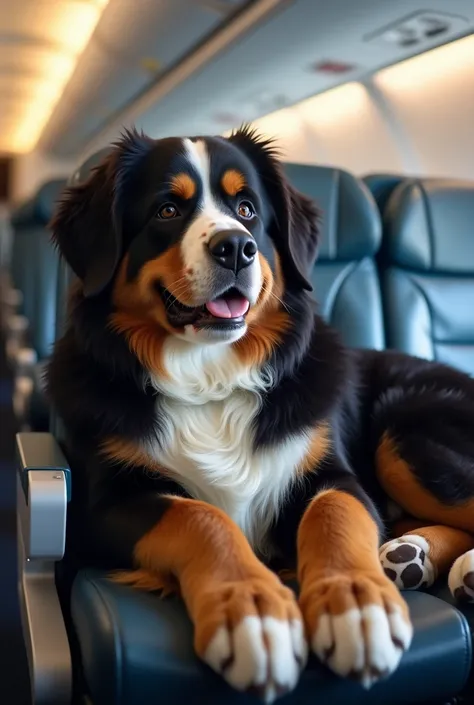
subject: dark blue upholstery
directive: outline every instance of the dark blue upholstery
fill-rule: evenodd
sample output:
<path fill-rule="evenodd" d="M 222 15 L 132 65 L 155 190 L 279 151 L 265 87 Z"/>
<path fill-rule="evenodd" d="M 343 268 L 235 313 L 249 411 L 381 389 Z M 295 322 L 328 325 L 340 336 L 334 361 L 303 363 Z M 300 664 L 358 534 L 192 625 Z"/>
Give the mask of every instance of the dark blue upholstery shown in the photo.
<path fill-rule="evenodd" d="M 56 202 L 65 184 L 65 180 L 55 180 L 46 183 L 40 188 L 34 197 L 17 209 L 12 218 L 14 230 L 12 262 L 12 268 L 15 286 L 23 292 L 23 312 L 30 322 L 30 342 L 41 360 L 49 355 L 54 338 L 56 314 L 56 289 L 58 256 L 51 244 L 47 225 L 53 213 Z"/>
<path fill-rule="evenodd" d="M 364 176 L 362 180 L 371 193 L 375 201 L 380 212 L 383 214 L 388 201 L 394 190 L 406 177 L 401 175 L 386 173 L 375 173 Z"/>
<path fill-rule="evenodd" d="M 332 168 L 287 164 L 285 170 L 290 182 L 301 191 L 316 201 L 322 211 L 322 241 L 318 260 L 311 279 L 314 289 L 314 294 L 324 317 L 340 331 L 346 345 L 353 347 L 382 349 L 384 345 L 383 315 L 378 277 L 374 257 L 380 246 L 381 236 L 380 219 L 374 202 L 367 190 L 360 181 L 347 172 Z"/>
<path fill-rule="evenodd" d="M 381 256 L 387 345 L 418 356 L 445 362 L 474 375 L 474 182 L 434 179 L 418 180 L 409 178 L 395 189 L 386 206 L 384 216 L 384 242 Z"/>
<path fill-rule="evenodd" d="M 82 662 L 94 705 L 146 705 L 155 700 L 170 705 L 188 703 L 193 705 L 254 704 L 261 702 L 252 696 L 237 694 L 196 657 L 193 650 L 192 627 L 181 602 L 177 599 L 160 600 L 157 596 L 133 592 L 129 589 L 112 583 L 102 574 L 84 570 L 75 581 L 72 598 L 72 615 L 81 647 Z M 415 628 L 415 637 L 411 649 L 404 657 L 396 674 L 367 691 L 357 684 L 336 677 L 312 658 L 297 689 L 282 701 L 291 705 L 312 705 L 316 702 L 322 705 L 399 705 L 407 703 L 421 703 L 431 699 L 440 702 L 462 689 L 468 677 L 471 663 L 471 642 L 466 623 L 459 612 L 437 598 L 419 593 L 409 593 L 407 598 Z"/>

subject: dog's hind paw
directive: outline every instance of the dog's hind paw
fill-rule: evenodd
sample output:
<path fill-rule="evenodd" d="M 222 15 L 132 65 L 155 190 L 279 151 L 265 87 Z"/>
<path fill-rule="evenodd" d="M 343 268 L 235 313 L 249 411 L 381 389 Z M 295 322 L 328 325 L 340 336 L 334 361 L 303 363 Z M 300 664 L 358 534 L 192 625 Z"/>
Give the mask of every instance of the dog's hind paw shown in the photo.
<path fill-rule="evenodd" d="M 474 548 L 458 558 L 452 566 L 448 578 L 448 584 L 453 597 L 460 602 L 474 603 Z"/>
<path fill-rule="evenodd" d="M 400 590 L 414 590 L 431 586 L 434 582 L 436 577 L 434 568 L 429 555 L 430 546 L 424 538 L 415 534 L 401 536 L 386 543 L 380 548 L 379 554 L 381 563 L 385 573 L 395 584 Z"/>

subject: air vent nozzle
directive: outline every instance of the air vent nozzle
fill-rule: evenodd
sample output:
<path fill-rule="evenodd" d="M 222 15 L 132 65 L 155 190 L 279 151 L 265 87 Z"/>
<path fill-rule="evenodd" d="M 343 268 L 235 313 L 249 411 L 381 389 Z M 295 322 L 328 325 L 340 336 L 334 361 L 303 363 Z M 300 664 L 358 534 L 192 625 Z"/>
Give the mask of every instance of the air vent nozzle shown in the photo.
<path fill-rule="evenodd" d="M 423 11 L 409 15 L 365 37 L 365 41 L 380 44 L 390 44 L 404 48 L 420 46 L 431 43 L 436 40 L 448 41 L 463 32 L 469 22 L 467 18 L 446 13 L 428 12 Z"/>

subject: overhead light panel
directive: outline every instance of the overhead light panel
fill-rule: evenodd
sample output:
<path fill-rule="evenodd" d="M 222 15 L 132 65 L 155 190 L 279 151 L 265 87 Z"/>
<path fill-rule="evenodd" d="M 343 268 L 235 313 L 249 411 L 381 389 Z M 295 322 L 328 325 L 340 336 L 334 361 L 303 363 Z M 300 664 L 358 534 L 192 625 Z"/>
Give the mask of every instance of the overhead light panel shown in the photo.
<path fill-rule="evenodd" d="M 79 58 L 87 45 L 109 0 L 26 0 L 34 13 L 34 25 L 32 31 L 27 8 L 23 7 L 25 24 L 19 24 L 18 13 L 12 20 L 11 27 L 6 28 L 13 34 L 20 37 L 18 44 L 12 42 L 8 49 L 12 56 L 0 56 L 0 69 L 18 55 L 24 55 L 22 63 L 11 75 L 11 82 L 2 92 L 2 100 L 9 103 L 8 117 L 0 115 L 0 151 L 14 153 L 25 153 L 34 149 L 78 63 Z M 7 70 L 4 77 L 9 75 Z"/>
<path fill-rule="evenodd" d="M 430 43 L 442 41 L 446 42 L 465 32 L 469 25 L 469 20 L 465 17 L 443 12 L 418 11 L 402 18 L 368 35 L 363 39 L 367 42 L 382 45 L 391 45 L 402 48 L 412 48 L 420 50 L 427 49 Z"/>
<path fill-rule="evenodd" d="M 442 81 L 459 74 L 460 69 L 465 70 L 469 68 L 474 71 L 474 35 L 470 35 L 461 39 L 434 49 L 386 68 L 375 74 L 374 81 L 382 90 L 397 91 L 419 91 L 425 89 L 430 84 L 442 85 Z M 470 87 L 466 86 L 466 91 Z"/>

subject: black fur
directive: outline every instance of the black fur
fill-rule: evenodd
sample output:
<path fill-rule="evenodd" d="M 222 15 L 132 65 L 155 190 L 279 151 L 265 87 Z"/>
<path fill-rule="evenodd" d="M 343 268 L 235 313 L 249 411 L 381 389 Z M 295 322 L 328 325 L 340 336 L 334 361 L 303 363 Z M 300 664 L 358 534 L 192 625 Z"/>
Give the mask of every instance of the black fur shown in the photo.
<path fill-rule="evenodd" d="M 312 286 L 308 278 L 316 259 L 319 240 L 318 220 L 319 212 L 311 199 L 296 191 L 284 176 L 278 158 L 278 152 L 271 140 L 260 138 L 252 128 L 245 127 L 232 134 L 229 141 L 239 147 L 252 161 L 256 166 L 273 211 L 273 220 L 270 234 L 282 256 L 282 263 L 286 284 L 289 290 L 293 289 L 297 291 L 304 289 L 311 291 Z"/>
<path fill-rule="evenodd" d="M 265 396 L 255 423 L 255 447 L 267 446 L 323 422 L 330 422 L 333 448 L 318 470 L 295 488 L 286 502 L 274 531 L 275 541 L 289 561 L 294 553 L 297 524 L 310 498 L 321 488 L 337 487 L 360 498 L 383 528 L 385 497 L 376 479 L 375 453 L 383 433 L 389 432 L 420 483 L 442 502 L 450 505 L 474 497 L 474 380 L 450 368 L 391 352 L 345 351 L 337 335 L 314 311 L 314 303 L 307 293 L 309 272 L 316 256 L 318 240 L 316 208 L 286 182 L 270 145 L 257 139 L 250 130 L 242 130 L 229 137 L 233 150 L 242 151 L 253 167 L 257 195 L 266 210 L 265 227 L 282 258 L 286 284 L 283 306 L 291 315 L 292 326 L 267 363 L 275 385 Z M 122 336 L 107 325 L 112 308 L 109 289 L 125 249 L 133 250 L 134 238 L 142 233 L 156 205 L 153 189 L 164 172 L 157 159 L 162 147 L 169 156 L 176 152 L 177 139 L 157 143 L 131 132 L 84 184 L 70 188 L 51 227 L 61 252 L 81 281 L 71 297 L 68 329 L 56 346 L 47 373 L 49 394 L 67 429 L 66 449 L 74 464 L 74 546 L 84 554 L 84 560 L 95 560 L 106 566 L 131 567 L 133 546 L 139 538 L 159 520 L 168 505 L 159 493 L 183 490 L 160 477 L 151 476 L 142 468 L 129 469 L 101 461 L 98 450 L 102 441 L 112 434 L 133 441 L 158 433 L 160 421 L 152 418 L 158 394 L 147 383 L 147 376 Z M 225 148 L 227 141 L 218 137 L 208 143 L 215 152 Z M 133 278 L 140 263 L 132 258 L 134 269 L 128 273 Z M 150 254 L 142 248 L 144 259 Z"/>

